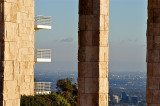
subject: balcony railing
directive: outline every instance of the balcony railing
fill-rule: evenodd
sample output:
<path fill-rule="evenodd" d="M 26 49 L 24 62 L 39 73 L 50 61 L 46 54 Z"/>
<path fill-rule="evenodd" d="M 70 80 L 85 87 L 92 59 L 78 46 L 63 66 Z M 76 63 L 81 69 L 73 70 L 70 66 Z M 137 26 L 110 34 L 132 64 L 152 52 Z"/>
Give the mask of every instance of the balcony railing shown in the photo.
<path fill-rule="evenodd" d="M 35 52 L 35 56 L 36 62 L 51 62 L 51 49 L 37 49 Z"/>
<path fill-rule="evenodd" d="M 35 82 L 34 85 L 34 90 L 35 94 L 47 94 L 51 93 L 51 82 Z"/>
<path fill-rule="evenodd" d="M 35 17 L 35 29 L 51 29 L 51 25 L 52 21 L 51 20 L 51 16 L 46 16 L 38 15 L 36 16 Z"/>

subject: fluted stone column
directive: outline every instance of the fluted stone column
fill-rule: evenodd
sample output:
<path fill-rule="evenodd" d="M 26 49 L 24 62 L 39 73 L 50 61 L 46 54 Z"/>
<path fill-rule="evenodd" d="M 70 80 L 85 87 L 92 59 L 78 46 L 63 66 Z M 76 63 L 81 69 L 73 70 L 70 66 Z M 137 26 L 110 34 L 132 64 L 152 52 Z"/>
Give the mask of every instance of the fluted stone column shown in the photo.
<path fill-rule="evenodd" d="M 34 0 L 0 0 L 0 106 L 20 106 L 20 99 L 21 95 L 34 95 Z"/>
<path fill-rule="evenodd" d="M 109 23 L 109 0 L 79 0 L 79 35 L 78 33 L 79 38 L 79 42 L 78 61 L 79 59 L 78 68 L 78 105 L 81 106 L 108 106 L 108 91 L 109 87 L 108 82 L 108 56 L 109 50 L 108 43 Z"/>
<path fill-rule="evenodd" d="M 147 79 L 146 96 L 146 101 L 148 106 L 159 106 L 160 104 L 160 0 L 148 0 L 148 13 L 147 30 Z"/>

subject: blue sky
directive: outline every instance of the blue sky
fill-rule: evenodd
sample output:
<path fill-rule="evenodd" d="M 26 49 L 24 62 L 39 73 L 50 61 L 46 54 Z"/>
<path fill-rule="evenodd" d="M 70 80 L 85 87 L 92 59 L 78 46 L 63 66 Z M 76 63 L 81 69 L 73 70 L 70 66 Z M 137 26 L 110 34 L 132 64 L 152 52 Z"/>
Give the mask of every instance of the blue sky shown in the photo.
<path fill-rule="evenodd" d="M 110 63 L 109 67 L 111 71 L 135 71 L 134 68 L 136 68 L 136 71 L 145 71 L 146 69 L 145 65 L 146 51 L 146 31 L 147 23 L 146 25 L 147 19 L 147 0 L 110 0 L 110 25 L 109 40 L 110 52 L 109 50 Z M 45 49 L 52 48 L 52 63 L 40 63 L 36 64 L 36 69 L 49 70 L 53 71 L 66 70 L 77 71 L 77 67 L 78 35 L 78 0 L 35 0 L 35 11 L 36 15 L 41 15 L 52 16 L 53 23 L 52 24 L 52 30 L 40 30 L 35 33 L 35 44 L 36 48 L 47 48 Z M 128 64 L 126 68 L 126 63 Z"/>

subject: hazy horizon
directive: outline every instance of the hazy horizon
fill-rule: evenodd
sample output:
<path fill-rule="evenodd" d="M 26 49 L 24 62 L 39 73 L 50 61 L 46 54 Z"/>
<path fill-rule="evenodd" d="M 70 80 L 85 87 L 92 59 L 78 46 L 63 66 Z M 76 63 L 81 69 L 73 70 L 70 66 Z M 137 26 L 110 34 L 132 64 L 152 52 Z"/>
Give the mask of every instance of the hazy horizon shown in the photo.
<path fill-rule="evenodd" d="M 72 62 L 64 62 L 60 61 L 62 62 L 44 63 L 46 64 L 42 63 L 38 63 L 39 65 L 36 64 L 36 69 L 34 70 L 37 70 L 38 72 L 38 70 L 46 72 L 64 72 L 62 71 L 66 72 L 64 71 L 68 72 L 66 71 L 71 72 L 78 72 L 78 66 L 76 61 Z M 136 62 L 135 63 L 133 62 L 109 62 L 109 72 L 146 72 L 146 64 L 142 62 L 138 62 L 140 63 Z M 49 68 L 52 67 L 54 68 Z M 44 65 L 41 65 L 42 64 Z"/>

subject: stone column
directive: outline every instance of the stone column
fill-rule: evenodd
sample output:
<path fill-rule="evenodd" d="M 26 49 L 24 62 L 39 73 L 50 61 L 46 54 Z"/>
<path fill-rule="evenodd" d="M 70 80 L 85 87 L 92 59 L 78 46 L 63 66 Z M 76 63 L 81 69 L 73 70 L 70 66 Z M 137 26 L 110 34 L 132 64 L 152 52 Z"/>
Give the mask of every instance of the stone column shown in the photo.
<path fill-rule="evenodd" d="M 78 66 L 78 105 L 81 106 L 108 106 L 108 91 L 109 87 L 108 82 L 108 56 L 109 50 L 108 43 L 109 23 L 109 0 L 79 0 L 79 35 L 78 33 L 79 38 L 79 42 L 78 61 L 79 59 Z"/>
<path fill-rule="evenodd" d="M 21 95 L 34 95 L 34 0 L 0 0 L 0 106 L 20 106 L 20 99 Z"/>
<path fill-rule="evenodd" d="M 148 13 L 147 30 L 147 78 L 146 95 L 146 101 L 148 106 L 159 106 L 160 104 L 160 1 L 158 0 L 148 0 Z"/>

